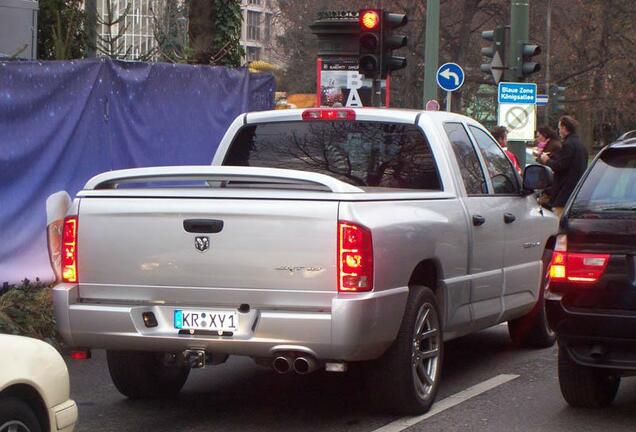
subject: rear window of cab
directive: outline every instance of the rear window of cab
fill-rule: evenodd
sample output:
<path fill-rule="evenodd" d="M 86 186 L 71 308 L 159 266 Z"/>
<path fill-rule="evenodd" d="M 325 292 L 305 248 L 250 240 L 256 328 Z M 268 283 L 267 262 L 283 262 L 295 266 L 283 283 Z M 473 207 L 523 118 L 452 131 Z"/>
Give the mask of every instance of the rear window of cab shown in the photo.
<path fill-rule="evenodd" d="M 570 217 L 583 217 L 595 215 L 603 215 L 603 217 L 636 217 L 636 148 L 615 148 L 607 150 L 597 159 L 583 183 L 572 204 L 570 211 Z"/>
<path fill-rule="evenodd" d="M 429 143 L 419 128 L 412 124 L 381 122 L 347 121 L 293 121 L 255 124 L 243 127 L 230 145 L 223 165 L 277 168 L 298 170 L 325 174 L 356 186 L 368 187 L 434 190 L 442 190 L 439 174 Z"/>

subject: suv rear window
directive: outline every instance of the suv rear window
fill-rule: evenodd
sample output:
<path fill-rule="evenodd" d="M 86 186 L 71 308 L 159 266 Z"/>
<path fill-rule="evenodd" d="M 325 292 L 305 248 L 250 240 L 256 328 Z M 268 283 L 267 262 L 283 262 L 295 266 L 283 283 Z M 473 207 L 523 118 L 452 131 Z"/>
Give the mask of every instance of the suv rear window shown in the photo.
<path fill-rule="evenodd" d="M 595 163 L 574 200 L 571 210 L 571 217 L 584 216 L 588 213 L 616 214 L 622 217 L 636 217 L 636 149 L 616 149 L 607 150 Z"/>
<path fill-rule="evenodd" d="M 375 187 L 438 190 L 442 189 L 436 164 L 428 142 L 420 130 L 412 124 L 373 122 L 331 121 L 295 122 L 258 123 L 241 129 L 230 146 L 223 165 L 279 168 L 307 171 L 329 175 L 352 185 Z"/>

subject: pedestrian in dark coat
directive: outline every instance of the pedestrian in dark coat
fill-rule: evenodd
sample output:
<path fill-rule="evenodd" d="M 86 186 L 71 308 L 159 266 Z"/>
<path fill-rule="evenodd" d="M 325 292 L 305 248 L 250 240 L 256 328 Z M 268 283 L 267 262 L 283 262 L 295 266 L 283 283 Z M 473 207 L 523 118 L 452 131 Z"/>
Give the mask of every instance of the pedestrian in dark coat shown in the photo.
<path fill-rule="evenodd" d="M 555 155 L 549 156 L 545 153 L 540 155 L 541 162 L 550 167 L 554 172 L 554 182 L 551 190 L 552 200 L 550 204 L 557 215 L 562 216 L 563 208 L 570 196 L 573 192 L 576 185 L 586 169 L 588 160 L 588 152 L 581 142 L 576 132 L 577 132 L 578 123 L 570 116 L 563 116 L 559 121 L 559 133 L 562 139 L 562 147 Z"/>
<path fill-rule="evenodd" d="M 537 148 L 533 153 L 537 156 L 535 160 L 538 163 L 542 163 L 540 155 L 544 153 L 553 160 L 558 159 L 558 151 L 563 147 L 558 134 L 555 130 L 545 124 L 537 129 Z M 542 193 L 539 199 L 539 203 L 543 206 L 552 209 L 550 206 L 556 194 L 552 186 Z"/>

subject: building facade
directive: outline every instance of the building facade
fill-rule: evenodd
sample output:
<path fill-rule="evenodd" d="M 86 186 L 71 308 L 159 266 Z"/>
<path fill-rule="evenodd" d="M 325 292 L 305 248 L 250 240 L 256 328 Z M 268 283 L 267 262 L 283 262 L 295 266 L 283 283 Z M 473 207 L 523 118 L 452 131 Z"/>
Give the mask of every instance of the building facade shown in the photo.
<path fill-rule="evenodd" d="M 38 2 L 30 0 L 0 0 L 0 58 L 7 57 L 32 60 L 37 58 L 37 24 Z"/>
<path fill-rule="evenodd" d="M 158 16 L 165 8 L 165 0 L 96 0 L 98 16 L 97 35 L 98 54 L 133 60 L 152 60 L 158 57 L 157 49 L 156 24 Z M 276 0 L 241 0 L 243 19 L 240 42 L 244 49 L 246 63 L 256 60 L 263 60 L 276 63 L 275 42 L 278 27 L 276 24 L 277 4 Z M 178 32 L 183 38 L 187 39 L 187 16 L 182 16 L 177 19 L 179 27 Z M 179 4 L 183 5 L 183 0 L 176 0 Z"/>
<path fill-rule="evenodd" d="M 273 47 L 275 36 L 273 32 L 273 28 L 275 9 L 276 3 L 272 0 L 242 0 L 243 22 L 241 39 L 241 43 L 245 51 L 246 62 L 257 60 L 273 61 Z"/>
<path fill-rule="evenodd" d="M 157 43 L 154 32 L 154 16 L 151 5 L 151 0 L 97 0 L 98 19 L 97 24 L 97 46 L 100 54 L 118 58 L 152 60 L 154 53 Z"/>

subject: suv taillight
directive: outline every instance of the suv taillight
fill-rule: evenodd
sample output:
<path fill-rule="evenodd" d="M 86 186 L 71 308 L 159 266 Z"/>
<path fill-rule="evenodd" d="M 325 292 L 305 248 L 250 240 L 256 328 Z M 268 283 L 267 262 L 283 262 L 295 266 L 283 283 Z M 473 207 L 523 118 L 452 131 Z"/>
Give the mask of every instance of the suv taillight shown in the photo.
<path fill-rule="evenodd" d="M 373 249 L 371 232 L 368 228 L 354 223 L 339 221 L 338 226 L 338 292 L 360 292 L 371 291 L 373 288 Z"/>
<path fill-rule="evenodd" d="M 78 283 L 77 264 L 77 238 L 78 220 L 77 216 L 70 216 L 65 218 L 63 227 L 62 238 L 61 264 L 62 268 L 62 278 L 63 282 Z"/>
<path fill-rule="evenodd" d="M 592 283 L 597 281 L 603 274 L 609 262 L 609 254 L 583 253 L 573 253 L 567 251 L 567 237 L 561 234 L 557 239 L 555 248 L 549 268 L 549 276 L 551 281 L 559 282 L 586 283 Z"/>

